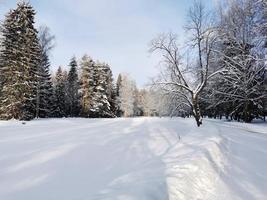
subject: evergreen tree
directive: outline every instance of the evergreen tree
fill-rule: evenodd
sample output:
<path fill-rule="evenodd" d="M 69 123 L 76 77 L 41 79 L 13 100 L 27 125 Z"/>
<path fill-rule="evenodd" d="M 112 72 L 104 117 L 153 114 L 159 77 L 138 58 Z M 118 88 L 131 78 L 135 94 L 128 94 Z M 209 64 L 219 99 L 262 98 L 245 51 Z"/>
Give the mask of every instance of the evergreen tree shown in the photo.
<path fill-rule="evenodd" d="M 121 105 L 120 98 L 120 91 L 122 87 L 122 76 L 123 75 L 119 74 L 117 79 L 116 86 L 116 103 L 117 107 L 116 112 L 116 116 L 121 117 L 123 113 L 123 112 L 120 105 Z"/>
<path fill-rule="evenodd" d="M 45 53 L 42 53 L 42 60 L 38 70 L 38 76 L 39 76 L 38 80 L 37 97 L 36 116 L 37 117 L 45 118 L 53 116 L 52 115 L 54 107 L 53 90 L 53 86 L 50 73 L 49 70 L 50 65 L 48 57 Z"/>
<path fill-rule="evenodd" d="M 3 40 L 1 45 L 0 72 L 3 84 L 2 95 L 0 101 L 0 114 L 2 119 L 10 119 L 29 120 L 35 117 L 37 89 L 37 81 L 38 77 L 37 72 L 39 63 L 40 65 L 40 55 L 41 53 L 36 30 L 34 27 L 34 21 L 35 11 L 29 3 L 19 2 L 16 9 L 10 11 L 6 16 L 4 21 L 2 35 L 3 33 Z"/>
<path fill-rule="evenodd" d="M 112 91 L 112 73 L 108 65 L 100 64 L 102 63 L 96 63 L 94 67 L 93 74 L 93 78 L 94 82 L 93 87 L 94 87 L 93 91 L 92 102 L 92 108 L 90 109 L 92 118 L 93 117 L 114 117 L 114 114 L 112 113 L 110 101 L 111 101 Z"/>
<path fill-rule="evenodd" d="M 112 117 L 116 117 L 118 112 L 119 107 L 118 104 L 118 100 L 117 100 L 118 98 L 116 88 L 114 84 L 112 83 L 114 82 L 112 82 L 109 87 L 111 88 L 111 95 L 109 100 L 111 108 Z"/>
<path fill-rule="evenodd" d="M 90 58 L 86 55 L 82 57 L 81 66 L 82 71 L 81 78 L 81 93 L 82 91 L 81 100 L 81 112 L 82 116 L 87 117 L 114 117 L 117 108 L 116 103 L 116 92 L 113 83 L 112 72 L 109 66 L 98 62 L 96 63 Z"/>
<path fill-rule="evenodd" d="M 82 58 L 81 63 L 82 74 L 81 75 L 81 93 L 82 91 L 81 100 L 81 115 L 84 117 L 89 117 L 90 113 L 90 109 L 92 108 L 92 100 L 94 84 L 93 76 L 94 64 L 93 60 L 86 55 L 85 54 Z"/>
<path fill-rule="evenodd" d="M 49 51 L 53 48 L 53 44 L 54 36 L 51 36 L 47 27 L 41 27 L 39 31 L 39 41 L 41 49 L 41 62 L 38 68 L 38 81 L 37 96 L 36 117 L 46 118 L 47 117 L 51 117 L 54 109 L 53 94 L 53 86 L 51 78 L 50 69 L 49 71 L 50 66 L 49 57 L 48 58 Z"/>
<path fill-rule="evenodd" d="M 70 70 L 68 74 L 68 96 L 69 104 L 68 115 L 71 117 L 76 117 L 79 115 L 80 109 L 79 89 L 79 81 L 78 76 L 77 69 L 78 65 L 76 60 L 74 56 L 71 60 L 70 65 Z"/>
<path fill-rule="evenodd" d="M 67 92 L 67 76 L 66 72 L 63 72 L 61 67 L 59 67 L 56 74 L 55 81 L 54 86 L 55 84 L 55 94 L 54 101 L 55 107 L 53 115 L 55 117 L 67 117 L 67 108 L 68 110 L 67 103 L 67 97 L 68 99 Z"/>
<path fill-rule="evenodd" d="M 107 69 L 103 70 L 106 71 L 106 94 L 108 98 L 108 101 L 110 105 L 109 114 L 108 113 L 107 117 L 115 117 L 117 112 L 118 106 L 116 100 L 116 89 L 113 83 L 113 76 L 112 71 L 109 65 L 107 65 L 103 66 Z"/>
<path fill-rule="evenodd" d="M 2 24 L 0 24 L 0 52 L 1 54 L 2 42 L 3 41 L 2 34 Z M 1 100 L 1 96 L 3 84 L 3 78 L 1 72 L 0 75 L 0 98 Z M 0 63 L 0 68 L 1 66 L 1 65 Z M 1 55 L 0 58 L 1 59 Z M 1 60 L 0 61 L 1 62 Z"/>

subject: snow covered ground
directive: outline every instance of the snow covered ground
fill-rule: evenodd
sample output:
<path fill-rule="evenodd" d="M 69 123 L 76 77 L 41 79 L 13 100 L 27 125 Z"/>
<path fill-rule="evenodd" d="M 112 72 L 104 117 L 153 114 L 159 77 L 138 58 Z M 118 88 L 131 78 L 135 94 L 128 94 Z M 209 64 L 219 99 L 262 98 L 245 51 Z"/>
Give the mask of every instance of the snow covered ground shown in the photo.
<path fill-rule="evenodd" d="M 201 128 L 197 128 L 193 119 L 143 118 L 134 118 L 132 119 L 60 119 L 38 120 L 28 122 L 24 125 L 18 121 L 0 122 L 0 200 L 94 200 L 98 199 L 111 200 L 202 200 L 267 200 L 267 124 L 255 124 L 251 125 L 213 120 L 206 120 Z"/>

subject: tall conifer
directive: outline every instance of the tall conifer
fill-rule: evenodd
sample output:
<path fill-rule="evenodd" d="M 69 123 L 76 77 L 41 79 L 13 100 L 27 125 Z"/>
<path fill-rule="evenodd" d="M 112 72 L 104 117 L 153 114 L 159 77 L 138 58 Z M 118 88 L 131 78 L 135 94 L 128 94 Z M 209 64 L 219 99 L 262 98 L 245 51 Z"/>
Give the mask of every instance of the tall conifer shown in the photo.
<path fill-rule="evenodd" d="M 0 114 L 2 119 L 10 119 L 29 120 L 35 117 L 37 89 L 37 81 L 38 77 L 37 72 L 37 68 L 40 62 L 40 47 L 38 42 L 37 31 L 34 27 L 34 21 L 35 11 L 29 3 L 19 2 L 16 9 L 10 11 L 6 16 L 4 21 L 2 35 L 3 33 L 3 41 L 1 45 L 0 72 L 3 84 L 2 93 L 0 101 Z"/>
<path fill-rule="evenodd" d="M 76 117 L 79 115 L 80 109 L 79 89 L 79 82 L 77 68 L 77 62 L 74 56 L 71 60 L 70 65 L 70 70 L 68 74 L 68 95 L 69 105 L 69 109 L 68 113 L 70 117 Z"/>

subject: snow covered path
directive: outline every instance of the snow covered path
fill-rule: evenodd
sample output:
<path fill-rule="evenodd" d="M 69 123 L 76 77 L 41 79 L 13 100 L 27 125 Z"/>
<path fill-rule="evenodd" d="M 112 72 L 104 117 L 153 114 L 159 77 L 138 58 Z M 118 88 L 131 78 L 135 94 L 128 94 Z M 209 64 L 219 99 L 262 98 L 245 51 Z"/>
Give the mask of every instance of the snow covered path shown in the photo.
<path fill-rule="evenodd" d="M 235 123 L 230 123 L 207 119 L 201 128 L 197 128 L 192 119 L 142 118 L 134 118 L 132 119 L 60 119 L 38 120 L 29 122 L 25 125 L 15 121 L 5 122 L 0 122 L 0 200 L 94 200 L 98 199 L 111 200 L 184 200 L 214 200 L 265 200 L 267 196 L 267 128 L 266 124 L 247 125 Z"/>

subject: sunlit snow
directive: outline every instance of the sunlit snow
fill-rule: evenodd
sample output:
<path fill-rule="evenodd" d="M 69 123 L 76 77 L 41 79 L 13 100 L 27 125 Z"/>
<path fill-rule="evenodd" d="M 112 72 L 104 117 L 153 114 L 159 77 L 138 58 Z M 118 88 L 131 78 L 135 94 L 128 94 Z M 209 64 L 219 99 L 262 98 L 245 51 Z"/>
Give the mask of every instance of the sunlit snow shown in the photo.
<path fill-rule="evenodd" d="M 198 129 L 192 119 L 172 118 L 133 118 L 131 119 L 59 119 L 37 120 L 28 122 L 24 125 L 19 121 L 0 122 L 0 200 L 92 200 L 96 199 L 113 200 L 163 200 L 167 199 L 176 200 L 207 199 L 218 200 L 266 200 L 267 192 L 267 128 L 266 123 L 246 124 L 213 120 L 205 120 L 204 125 Z"/>

